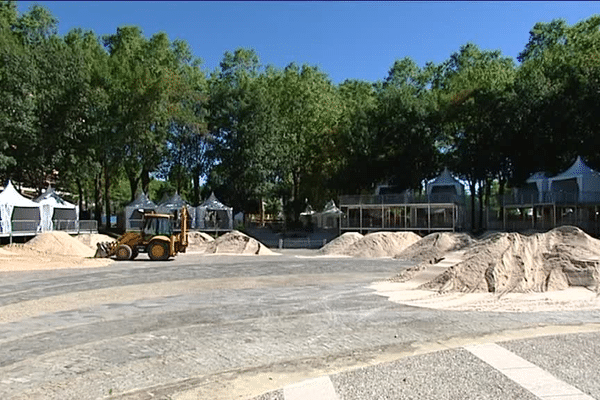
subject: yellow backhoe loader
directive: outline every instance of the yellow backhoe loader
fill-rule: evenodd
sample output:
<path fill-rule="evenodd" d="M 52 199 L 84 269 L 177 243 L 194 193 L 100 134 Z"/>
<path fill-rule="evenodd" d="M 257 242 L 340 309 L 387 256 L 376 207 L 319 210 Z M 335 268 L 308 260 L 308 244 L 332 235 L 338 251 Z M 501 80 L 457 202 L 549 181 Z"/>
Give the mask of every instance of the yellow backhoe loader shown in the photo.
<path fill-rule="evenodd" d="M 114 256 L 118 260 L 132 260 L 136 258 L 140 252 L 147 252 L 150 259 L 156 261 L 160 261 L 167 260 L 180 252 L 185 253 L 188 244 L 187 229 L 189 214 L 186 207 L 182 207 L 180 212 L 181 214 L 181 233 L 173 233 L 173 220 L 174 216 L 169 214 L 143 213 L 143 222 L 141 231 L 128 231 L 121 236 L 116 241 L 108 242 L 98 243 L 95 257 L 100 258 L 108 258 Z"/>

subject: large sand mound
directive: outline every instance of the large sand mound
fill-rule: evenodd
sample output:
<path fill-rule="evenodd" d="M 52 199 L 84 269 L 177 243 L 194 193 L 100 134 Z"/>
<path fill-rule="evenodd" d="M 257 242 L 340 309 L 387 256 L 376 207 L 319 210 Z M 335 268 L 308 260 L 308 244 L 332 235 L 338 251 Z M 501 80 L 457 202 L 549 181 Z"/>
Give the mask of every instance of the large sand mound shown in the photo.
<path fill-rule="evenodd" d="M 433 289 L 441 291 L 482 292 L 504 293 L 513 292 L 539 292 L 564 289 L 570 286 L 582 286 L 597 289 L 600 276 L 598 267 L 600 258 L 600 241 L 589 236 L 576 227 L 564 226 L 545 233 L 526 236 L 515 233 L 497 233 L 472 245 L 465 250 L 464 259 L 421 287 L 425 289 Z"/>
<path fill-rule="evenodd" d="M 476 242 L 472 237 L 465 233 L 443 232 L 436 232 L 428 235 L 411 245 L 395 256 L 395 258 L 413 261 L 418 261 L 435 263 L 447 253 L 449 252 L 461 250 Z"/>
<path fill-rule="evenodd" d="M 234 230 L 212 241 L 207 244 L 205 253 L 220 254 L 245 254 L 268 255 L 276 254 L 266 247 L 266 246 L 255 239 L 248 236 L 238 231 Z"/>
<path fill-rule="evenodd" d="M 215 241 L 213 237 L 203 232 L 188 232 L 188 245 L 187 250 L 192 251 L 206 251 L 207 246 L 210 242 Z"/>
<path fill-rule="evenodd" d="M 318 252 L 319 254 L 330 255 L 347 255 L 348 249 L 352 246 L 364 236 L 360 233 L 354 232 L 347 232 L 336 238 L 332 241 L 321 248 Z"/>
<path fill-rule="evenodd" d="M 54 231 L 56 232 L 49 232 L 38 235 L 23 245 L 13 245 L 15 249 L 19 249 L 20 254 L 29 252 L 38 253 L 42 253 L 48 255 L 69 256 L 76 257 L 93 257 L 96 251 L 64 232 Z"/>
<path fill-rule="evenodd" d="M 346 249 L 346 255 L 357 257 L 379 258 L 382 257 L 392 257 L 399 253 L 409 246 L 421 239 L 420 236 L 412 232 L 378 232 L 368 234 L 358 240 Z"/>

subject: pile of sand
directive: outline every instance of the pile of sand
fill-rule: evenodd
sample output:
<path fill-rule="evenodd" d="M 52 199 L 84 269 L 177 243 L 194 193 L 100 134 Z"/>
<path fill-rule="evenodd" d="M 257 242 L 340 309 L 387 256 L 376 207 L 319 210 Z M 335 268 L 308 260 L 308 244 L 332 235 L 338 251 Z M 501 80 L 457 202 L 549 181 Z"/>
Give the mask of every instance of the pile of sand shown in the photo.
<path fill-rule="evenodd" d="M 348 249 L 352 246 L 364 236 L 360 233 L 354 232 L 347 232 L 338 237 L 318 250 L 318 254 L 329 255 L 346 255 Z"/>
<path fill-rule="evenodd" d="M 255 239 L 248 236 L 238 231 L 234 230 L 208 243 L 206 247 L 205 253 L 210 254 L 245 254 L 268 255 L 276 254 L 266 247 L 266 246 Z"/>
<path fill-rule="evenodd" d="M 23 245 L 15 245 L 11 246 L 11 251 L 18 249 L 20 254 L 29 252 L 36 253 L 42 253 L 48 255 L 52 255 L 78 257 L 93 257 L 96 251 L 64 232 L 54 231 L 56 232 L 48 232 L 38 235 Z"/>
<path fill-rule="evenodd" d="M 2 248 L 0 248 L 0 256 L 9 256 L 13 254 L 13 253 Z"/>
<path fill-rule="evenodd" d="M 215 241 L 213 237 L 203 232 L 188 232 L 188 245 L 187 250 L 192 251 L 205 251 L 209 242 Z"/>
<path fill-rule="evenodd" d="M 97 247 L 97 243 L 102 242 L 110 242 L 115 241 L 115 238 L 107 235 L 101 234 L 80 234 L 74 237 L 76 239 L 85 245 L 96 251 Z"/>
<path fill-rule="evenodd" d="M 438 262 L 445 254 L 449 252 L 461 250 L 476 242 L 470 235 L 465 233 L 443 232 L 429 234 L 415 243 L 411 245 L 395 256 L 395 258 L 412 261 L 418 261 L 432 263 Z"/>
<path fill-rule="evenodd" d="M 600 279 L 600 241 L 589 236 L 576 227 L 565 226 L 543 233 L 526 236 L 515 233 L 497 233 L 466 248 L 463 261 L 449 268 L 434 279 L 424 284 L 421 288 L 441 291 L 480 292 L 506 293 L 513 292 L 540 292 L 565 289 L 570 286 L 583 286 L 597 290 Z"/>
<path fill-rule="evenodd" d="M 371 258 L 392 257 L 403 251 L 406 248 L 422 238 L 413 232 L 377 232 L 368 234 L 358 240 L 347 248 L 345 254 L 355 257 L 366 257 Z"/>

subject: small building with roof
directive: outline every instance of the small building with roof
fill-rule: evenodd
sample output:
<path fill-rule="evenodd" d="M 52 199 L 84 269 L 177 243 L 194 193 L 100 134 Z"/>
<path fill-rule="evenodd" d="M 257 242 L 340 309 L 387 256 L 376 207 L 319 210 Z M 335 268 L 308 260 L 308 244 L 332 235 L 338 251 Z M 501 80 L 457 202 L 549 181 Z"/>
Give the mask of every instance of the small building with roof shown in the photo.
<path fill-rule="evenodd" d="M 179 194 L 177 191 L 170 197 L 167 195 L 163 196 L 163 200 L 158 204 L 157 209 L 158 213 L 170 214 L 174 216 L 174 222 L 175 220 L 174 229 L 181 229 L 181 209 L 186 206 L 189 216 L 190 214 L 190 221 L 188 221 L 188 228 L 195 227 L 195 220 L 196 214 L 195 209 L 188 204 Z"/>

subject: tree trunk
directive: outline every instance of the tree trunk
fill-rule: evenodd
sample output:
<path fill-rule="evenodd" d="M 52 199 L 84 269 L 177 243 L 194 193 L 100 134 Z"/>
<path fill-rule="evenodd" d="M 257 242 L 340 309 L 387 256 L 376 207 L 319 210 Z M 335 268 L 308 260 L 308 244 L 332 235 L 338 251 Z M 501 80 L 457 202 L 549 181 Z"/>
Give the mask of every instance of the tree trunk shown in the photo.
<path fill-rule="evenodd" d="M 102 186 L 101 188 L 102 181 L 101 179 L 102 173 L 99 171 L 95 178 L 94 187 L 94 197 L 95 203 L 94 207 L 95 217 L 99 227 L 101 224 L 102 202 Z"/>
<path fill-rule="evenodd" d="M 193 182 L 193 204 L 200 204 L 200 173 L 199 169 L 195 169 L 194 171 Z"/>
<path fill-rule="evenodd" d="M 142 191 L 147 195 L 148 195 L 150 179 L 149 172 L 149 170 L 144 166 L 141 171 L 141 175 L 140 175 L 142 186 Z"/>
<path fill-rule="evenodd" d="M 138 178 L 137 173 L 131 173 L 127 170 L 127 176 L 129 181 L 131 194 L 131 201 L 132 203 L 135 199 L 139 181 L 139 176 Z"/>
<path fill-rule="evenodd" d="M 469 182 L 469 186 L 471 194 L 471 228 L 472 232 L 476 231 L 475 208 L 476 204 L 475 203 L 476 196 L 475 185 L 476 187 L 475 182 L 472 178 Z"/>
<path fill-rule="evenodd" d="M 500 205 L 500 212 L 499 216 L 501 221 L 504 221 L 504 211 L 505 213 L 504 206 L 504 197 L 505 185 L 505 181 L 502 176 L 500 176 L 499 181 L 499 190 L 498 190 Z"/>
<path fill-rule="evenodd" d="M 111 227 L 111 223 L 110 218 L 111 214 L 110 199 L 110 188 L 111 182 L 109 170 L 107 163 L 106 165 L 105 163 L 104 170 L 105 195 L 105 202 L 106 222 L 106 226 L 109 230 Z"/>
<path fill-rule="evenodd" d="M 81 213 L 84 209 L 83 208 L 83 190 L 82 186 L 81 181 L 80 179 L 76 179 L 76 183 L 78 192 L 78 204 L 79 210 Z"/>
<path fill-rule="evenodd" d="M 482 181 L 479 181 L 479 191 L 478 195 L 479 199 L 479 222 L 478 227 L 479 229 L 483 229 L 484 224 L 483 226 L 484 202 L 484 195 L 485 191 L 484 184 L 484 180 L 480 180 Z"/>

